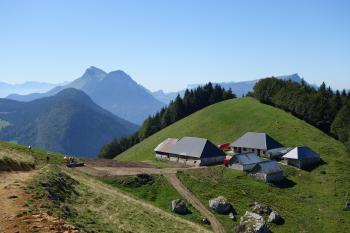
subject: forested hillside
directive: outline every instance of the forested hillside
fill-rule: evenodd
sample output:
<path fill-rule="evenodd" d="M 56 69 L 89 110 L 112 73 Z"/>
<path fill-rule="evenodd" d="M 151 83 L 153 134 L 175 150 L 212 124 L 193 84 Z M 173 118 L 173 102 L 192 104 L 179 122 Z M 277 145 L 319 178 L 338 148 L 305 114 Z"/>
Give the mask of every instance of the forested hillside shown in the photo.
<path fill-rule="evenodd" d="M 130 135 L 139 129 L 136 125 L 118 117 L 96 105 L 84 92 L 74 89 L 66 89 L 53 96 L 44 98 L 28 102 L 21 102 L 5 99 L 0 99 L 0 140 L 9 141 L 41 148 L 51 151 L 59 152 L 72 155 L 87 156 L 96 156 L 101 146 L 113 139 L 115 137 Z"/>
<path fill-rule="evenodd" d="M 320 129 L 324 132 L 333 136 L 346 144 L 348 149 L 350 150 L 350 99 L 350 93 L 345 91 L 334 91 L 324 83 L 317 90 L 303 82 L 301 84 L 290 81 L 285 81 L 274 78 L 268 78 L 259 81 L 255 86 L 253 96 L 264 103 L 272 105 L 291 113 L 301 119 L 311 124 Z"/>
<path fill-rule="evenodd" d="M 133 135 L 129 137 L 116 138 L 110 143 L 103 147 L 100 152 L 99 157 L 104 158 L 113 158 L 143 140 L 164 128 L 185 117 L 201 109 L 224 100 L 236 98 L 235 94 L 233 94 L 231 90 L 226 90 L 218 85 L 214 86 L 210 83 L 192 90 L 186 90 L 183 98 L 178 95 L 175 100 L 170 102 L 168 106 L 161 109 L 162 110 L 153 116 L 149 116 L 144 122 L 139 131 Z"/>

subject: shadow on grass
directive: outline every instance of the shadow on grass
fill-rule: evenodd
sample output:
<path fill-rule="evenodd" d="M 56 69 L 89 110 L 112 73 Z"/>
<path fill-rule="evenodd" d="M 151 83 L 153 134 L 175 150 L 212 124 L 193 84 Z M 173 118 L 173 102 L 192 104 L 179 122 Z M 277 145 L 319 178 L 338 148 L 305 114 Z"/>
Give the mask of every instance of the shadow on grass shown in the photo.
<path fill-rule="evenodd" d="M 327 164 L 327 162 L 326 162 L 322 159 L 321 158 L 318 164 L 316 164 L 303 168 L 302 170 L 310 172 L 315 169 L 319 167 Z"/>
<path fill-rule="evenodd" d="M 270 183 L 274 186 L 282 189 L 290 188 L 294 187 L 296 184 L 295 182 L 287 178 L 284 178 L 283 180 L 272 182 Z"/>

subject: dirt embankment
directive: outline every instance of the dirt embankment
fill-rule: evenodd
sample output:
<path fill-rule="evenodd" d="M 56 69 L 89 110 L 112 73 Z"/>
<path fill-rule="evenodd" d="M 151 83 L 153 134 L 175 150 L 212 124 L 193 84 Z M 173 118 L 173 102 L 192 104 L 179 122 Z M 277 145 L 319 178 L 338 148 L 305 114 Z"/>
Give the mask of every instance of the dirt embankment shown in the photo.
<path fill-rule="evenodd" d="M 33 170 L 28 172 L 0 172 L 0 233 L 13 233 L 17 232 L 24 233 L 40 232 L 44 233 L 71 232 L 78 232 L 74 227 L 66 224 L 61 220 L 51 216 L 46 213 L 31 211 L 29 206 L 31 201 L 31 196 L 25 192 L 24 188 L 27 187 L 28 182 L 37 171 Z"/>
<path fill-rule="evenodd" d="M 9 158 L 3 158 L 5 159 L 0 159 L 0 172 L 7 171 L 7 172 L 12 171 L 29 171 L 33 169 L 35 169 L 35 165 L 31 163 L 28 163 L 15 161 Z"/>

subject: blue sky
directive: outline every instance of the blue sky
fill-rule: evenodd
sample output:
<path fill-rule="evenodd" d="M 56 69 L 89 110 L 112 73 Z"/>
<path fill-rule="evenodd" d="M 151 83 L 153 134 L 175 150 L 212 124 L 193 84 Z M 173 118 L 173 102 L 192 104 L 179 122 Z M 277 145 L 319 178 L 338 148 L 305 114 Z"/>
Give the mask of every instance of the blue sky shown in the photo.
<path fill-rule="evenodd" d="M 203 83 L 209 81 L 236 81 L 249 80 L 274 75 L 289 74 L 297 72 L 310 82 L 318 84 L 324 81 L 336 88 L 350 88 L 350 1 L 304 1 L 266 0 L 262 1 L 178 0 L 169 0 L 87 1 L 70 1 L 0 0 L 0 55 L 1 81 L 16 83 L 27 81 L 36 81 L 59 82 L 72 80 L 81 76 L 85 69 L 93 65 L 108 71 L 121 69 L 131 75 L 135 80 L 151 90 L 163 89 L 174 90 L 180 89 L 191 83 Z"/>

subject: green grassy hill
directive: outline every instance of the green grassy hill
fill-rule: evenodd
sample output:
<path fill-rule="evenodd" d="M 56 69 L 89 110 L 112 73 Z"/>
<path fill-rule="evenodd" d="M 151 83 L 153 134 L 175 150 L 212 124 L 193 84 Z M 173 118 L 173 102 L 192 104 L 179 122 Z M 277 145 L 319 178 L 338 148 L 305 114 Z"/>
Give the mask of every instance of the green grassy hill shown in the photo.
<path fill-rule="evenodd" d="M 248 131 L 261 131 L 265 132 L 286 146 L 306 145 L 318 152 L 325 163 L 310 172 L 302 171 L 287 166 L 283 167 L 290 184 L 295 184 L 285 188 L 268 185 L 243 173 L 219 167 L 182 173 L 178 174 L 179 178 L 207 205 L 209 199 L 221 195 L 226 196 L 236 208 L 239 217 L 247 210 L 252 202 L 257 201 L 267 203 L 281 212 L 286 219 L 285 225 L 272 227 L 273 232 L 346 232 L 350 227 L 350 211 L 344 211 L 345 202 L 350 198 L 350 156 L 343 144 L 330 137 L 314 127 L 281 110 L 262 104 L 251 98 L 225 101 L 208 107 L 168 127 L 145 140 L 117 157 L 118 160 L 131 161 L 142 161 L 155 162 L 153 149 L 163 140 L 170 137 L 194 136 L 207 138 L 216 143 L 231 142 Z M 227 216 L 217 216 L 228 232 L 232 232 L 237 223 L 228 220 Z"/>

